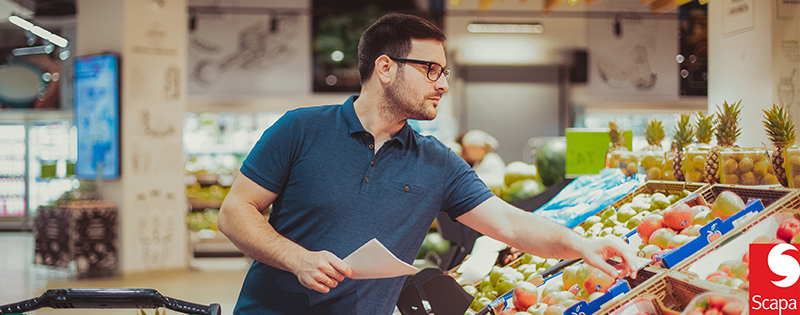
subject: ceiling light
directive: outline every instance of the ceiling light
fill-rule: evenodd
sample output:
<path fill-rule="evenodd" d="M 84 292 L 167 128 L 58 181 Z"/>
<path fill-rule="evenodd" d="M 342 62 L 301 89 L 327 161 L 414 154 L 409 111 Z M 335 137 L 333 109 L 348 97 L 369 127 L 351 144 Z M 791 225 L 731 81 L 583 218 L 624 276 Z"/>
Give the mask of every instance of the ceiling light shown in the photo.
<path fill-rule="evenodd" d="M 20 48 L 12 49 L 11 53 L 15 56 L 20 56 L 38 54 L 50 54 L 53 50 L 53 45 L 46 45 L 44 46 L 39 46 Z"/>
<path fill-rule="evenodd" d="M 13 24 L 34 34 L 58 46 L 63 48 L 68 45 L 68 41 L 62 37 L 54 34 L 39 26 L 37 26 L 17 16 L 9 16 L 8 20 Z"/>
<path fill-rule="evenodd" d="M 467 28 L 470 33 L 527 33 L 538 34 L 543 32 L 543 25 L 539 23 L 470 23 Z"/>

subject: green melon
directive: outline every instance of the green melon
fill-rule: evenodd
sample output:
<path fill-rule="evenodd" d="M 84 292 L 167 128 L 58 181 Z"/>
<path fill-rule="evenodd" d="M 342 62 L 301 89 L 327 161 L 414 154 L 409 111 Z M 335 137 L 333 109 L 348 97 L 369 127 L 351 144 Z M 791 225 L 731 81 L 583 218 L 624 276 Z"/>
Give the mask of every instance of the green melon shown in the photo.
<path fill-rule="evenodd" d="M 536 159 L 536 166 L 543 184 L 547 187 L 564 180 L 566 172 L 566 139 L 553 139 L 544 144 L 538 151 Z"/>

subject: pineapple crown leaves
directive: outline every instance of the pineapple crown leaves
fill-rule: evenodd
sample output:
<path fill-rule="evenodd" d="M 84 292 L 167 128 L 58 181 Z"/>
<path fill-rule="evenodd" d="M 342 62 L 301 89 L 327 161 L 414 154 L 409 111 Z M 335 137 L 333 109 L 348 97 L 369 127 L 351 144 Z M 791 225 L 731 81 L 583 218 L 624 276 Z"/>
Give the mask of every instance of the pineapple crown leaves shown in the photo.
<path fill-rule="evenodd" d="M 675 129 L 675 132 L 673 137 L 674 143 L 678 148 L 682 148 L 691 143 L 695 133 L 694 127 L 690 123 L 691 115 L 687 114 L 681 114 L 679 119 L 678 124 Z"/>
<path fill-rule="evenodd" d="M 741 112 L 741 100 L 738 102 L 729 104 L 725 101 L 721 108 L 717 105 L 718 112 L 717 113 L 718 126 L 715 133 L 718 145 L 724 147 L 729 147 L 733 146 L 738 138 L 741 134 L 741 128 L 739 125 L 739 116 Z"/>
<path fill-rule="evenodd" d="M 698 143 L 703 143 L 708 144 L 715 130 L 717 122 L 714 115 L 706 116 L 703 112 L 697 111 L 696 136 Z"/>
<path fill-rule="evenodd" d="M 768 110 L 763 109 L 764 117 L 763 123 L 767 134 L 775 147 L 784 147 L 795 142 L 795 126 L 785 107 L 773 104 L 772 108 Z"/>
<path fill-rule="evenodd" d="M 619 147 L 625 146 L 624 145 L 624 136 L 622 131 L 619 127 L 615 122 L 609 122 L 609 136 L 612 143 L 612 146 Z"/>
<path fill-rule="evenodd" d="M 645 128 L 644 135 L 649 145 L 653 146 L 654 145 L 660 145 L 662 140 L 665 138 L 665 133 L 664 128 L 662 122 L 655 119 L 652 119 Z"/>

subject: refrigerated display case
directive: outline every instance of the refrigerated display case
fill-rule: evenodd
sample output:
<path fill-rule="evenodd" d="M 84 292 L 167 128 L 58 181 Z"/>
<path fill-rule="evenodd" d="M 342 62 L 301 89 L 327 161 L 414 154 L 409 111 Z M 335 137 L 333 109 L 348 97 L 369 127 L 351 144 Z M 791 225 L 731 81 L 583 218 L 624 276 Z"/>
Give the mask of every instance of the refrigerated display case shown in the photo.
<path fill-rule="evenodd" d="M 5 110 L 0 117 L 0 149 L 0 230 L 29 230 L 32 226 L 32 220 L 39 206 L 46 205 L 59 198 L 63 193 L 76 187 L 79 183 L 74 176 L 74 163 L 77 157 L 77 136 L 73 121 L 72 110 L 25 111 Z"/>

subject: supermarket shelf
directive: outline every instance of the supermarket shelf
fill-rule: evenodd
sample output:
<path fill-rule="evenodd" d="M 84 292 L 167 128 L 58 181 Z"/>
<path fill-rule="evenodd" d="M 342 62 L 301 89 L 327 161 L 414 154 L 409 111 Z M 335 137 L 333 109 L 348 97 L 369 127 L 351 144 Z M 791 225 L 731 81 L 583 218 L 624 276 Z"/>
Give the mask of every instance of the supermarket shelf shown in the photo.
<path fill-rule="evenodd" d="M 35 110 L 12 109 L 3 110 L 3 115 L 0 115 L 0 122 L 5 122 L 7 121 L 16 122 L 28 120 L 54 120 L 73 119 L 73 110 L 41 110 L 43 109 Z"/>
<path fill-rule="evenodd" d="M 202 230 L 198 232 L 192 231 L 190 233 L 190 247 L 195 257 L 244 257 L 244 255 L 231 241 L 220 232 L 211 230 Z"/>
<path fill-rule="evenodd" d="M 30 230 L 30 227 L 25 227 L 27 219 L 23 216 L 18 217 L 12 216 L 2 216 L 0 219 L 0 231 L 13 231 Z"/>

